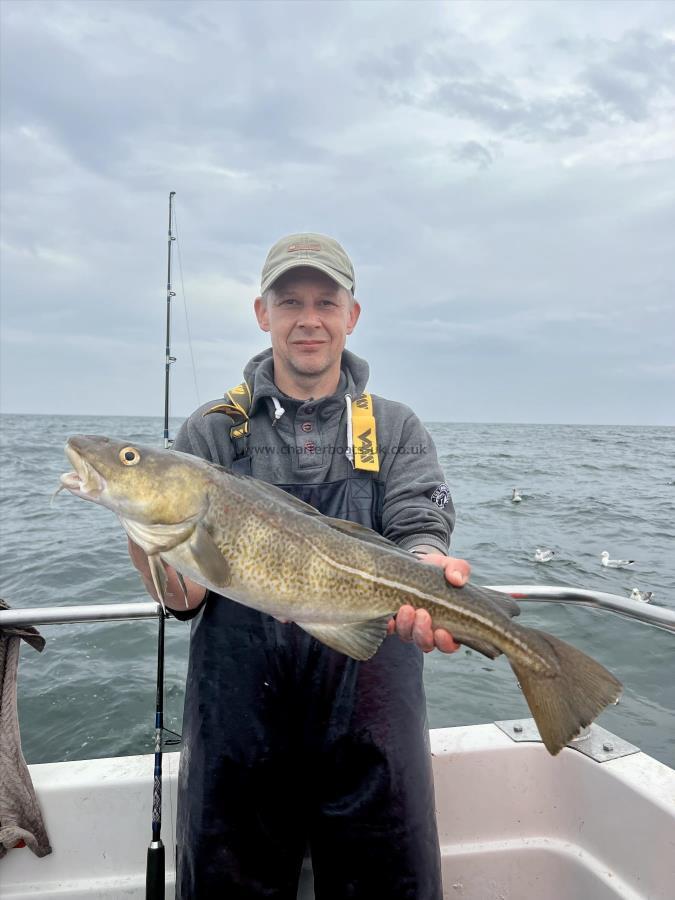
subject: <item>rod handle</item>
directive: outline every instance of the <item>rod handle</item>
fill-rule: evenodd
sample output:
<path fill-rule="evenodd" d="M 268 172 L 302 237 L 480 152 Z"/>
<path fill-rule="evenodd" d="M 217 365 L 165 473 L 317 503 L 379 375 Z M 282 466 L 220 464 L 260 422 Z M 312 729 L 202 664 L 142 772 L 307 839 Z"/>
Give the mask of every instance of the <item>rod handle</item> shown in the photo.
<path fill-rule="evenodd" d="M 162 840 L 152 842 L 147 851 L 146 880 L 146 900 L 164 900 L 165 896 L 165 849 Z"/>

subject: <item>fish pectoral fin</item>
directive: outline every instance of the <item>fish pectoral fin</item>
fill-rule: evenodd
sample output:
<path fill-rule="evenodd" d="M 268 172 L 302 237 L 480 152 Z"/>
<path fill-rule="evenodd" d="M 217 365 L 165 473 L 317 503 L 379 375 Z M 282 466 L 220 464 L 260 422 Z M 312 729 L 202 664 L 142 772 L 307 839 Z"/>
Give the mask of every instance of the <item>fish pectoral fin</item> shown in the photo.
<path fill-rule="evenodd" d="M 190 543 L 190 549 L 194 559 L 202 573 L 209 582 L 217 587 L 225 587 L 231 583 L 231 572 L 228 562 L 222 554 L 208 530 L 201 523 L 194 530 Z"/>
<path fill-rule="evenodd" d="M 387 627 L 392 615 L 388 615 L 356 623 L 341 624 L 311 623 L 295 622 L 298 626 L 324 644 L 354 659 L 363 661 L 369 659 L 377 652 L 387 633 Z"/>
<path fill-rule="evenodd" d="M 148 560 L 153 583 L 164 612 L 166 613 L 165 599 L 166 595 L 167 577 L 163 562 L 158 554 L 148 555 Z"/>

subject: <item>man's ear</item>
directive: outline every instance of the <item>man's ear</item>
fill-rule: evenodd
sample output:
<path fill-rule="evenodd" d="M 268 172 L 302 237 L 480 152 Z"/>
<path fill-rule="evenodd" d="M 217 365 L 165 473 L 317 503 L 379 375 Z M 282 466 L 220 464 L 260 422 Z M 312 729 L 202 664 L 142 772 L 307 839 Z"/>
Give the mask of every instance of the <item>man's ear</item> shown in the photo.
<path fill-rule="evenodd" d="M 360 315 L 361 309 L 360 305 L 358 301 L 354 301 L 354 303 L 350 310 L 347 325 L 347 335 L 351 334 L 357 323 Z"/>
<path fill-rule="evenodd" d="M 270 332 L 269 321 L 268 303 L 259 295 L 254 302 L 254 310 L 259 326 L 264 332 Z"/>

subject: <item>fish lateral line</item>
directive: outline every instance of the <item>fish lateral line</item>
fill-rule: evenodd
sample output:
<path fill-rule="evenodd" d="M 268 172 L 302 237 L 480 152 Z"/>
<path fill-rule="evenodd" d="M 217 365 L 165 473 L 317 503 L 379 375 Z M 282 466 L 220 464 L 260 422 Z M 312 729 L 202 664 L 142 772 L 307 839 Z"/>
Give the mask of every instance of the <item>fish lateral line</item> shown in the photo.
<path fill-rule="evenodd" d="M 469 599 L 466 606 L 460 607 L 447 598 L 427 593 L 405 583 L 379 575 L 374 575 L 339 562 L 317 548 L 305 536 L 305 540 L 325 563 L 340 572 L 345 572 L 371 584 L 376 584 L 391 588 L 409 597 L 418 599 L 447 610 L 453 619 L 459 619 L 470 626 L 477 624 L 484 627 L 488 633 L 484 636 L 506 655 L 512 654 L 514 646 L 526 656 L 534 659 L 545 676 L 555 677 L 559 667 L 551 665 L 550 661 L 535 650 L 519 633 L 520 627 L 509 618 L 505 618 L 503 631 L 488 617 L 471 608 Z M 453 623 L 436 622 L 435 627 L 445 628 L 453 634 Z M 404 598 L 390 614 L 394 615 L 405 602 Z M 460 633 L 463 629 L 455 627 Z M 532 662 L 528 660 L 530 667 Z"/>

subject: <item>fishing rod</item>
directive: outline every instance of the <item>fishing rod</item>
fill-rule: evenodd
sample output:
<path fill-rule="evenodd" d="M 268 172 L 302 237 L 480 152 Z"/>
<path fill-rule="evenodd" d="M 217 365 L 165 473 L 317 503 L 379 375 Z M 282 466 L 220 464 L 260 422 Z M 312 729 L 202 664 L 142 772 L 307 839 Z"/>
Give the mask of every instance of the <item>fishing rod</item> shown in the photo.
<path fill-rule="evenodd" d="M 169 402 L 170 370 L 172 363 L 176 362 L 176 357 L 172 356 L 170 346 L 171 320 L 171 299 L 176 295 L 172 288 L 172 246 L 177 237 L 173 234 L 174 218 L 173 199 L 176 193 L 172 191 L 169 195 L 169 214 L 167 260 L 166 335 L 165 362 L 164 420 L 164 448 L 168 449 L 172 442 L 169 436 Z"/>
<path fill-rule="evenodd" d="M 152 839 L 147 852 L 146 877 L 146 900 L 165 900 L 165 848 L 161 838 L 162 776 L 163 707 L 164 691 L 164 659 L 165 613 L 160 609 L 158 619 L 157 674 L 155 716 L 155 732 L 152 819 Z M 176 358 L 171 355 L 170 343 L 171 323 L 171 299 L 176 295 L 172 288 L 172 253 L 173 243 L 176 239 L 173 233 L 174 217 L 173 205 L 175 194 L 172 190 L 169 195 L 169 209 L 167 263 L 167 283 L 164 414 L 164 448 L 169 449 L 172 442 L 169 436 L 169 403 L 170 369 Z"/>

